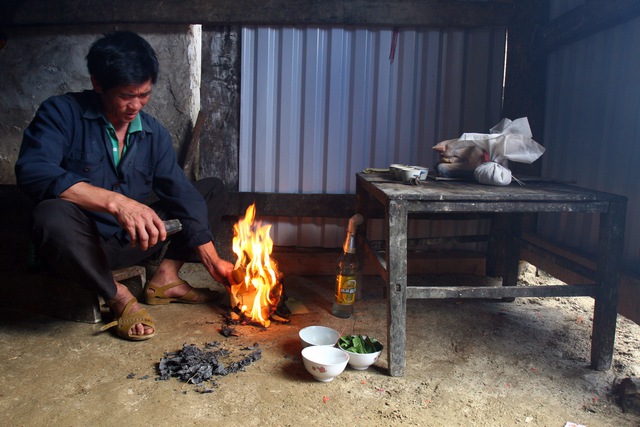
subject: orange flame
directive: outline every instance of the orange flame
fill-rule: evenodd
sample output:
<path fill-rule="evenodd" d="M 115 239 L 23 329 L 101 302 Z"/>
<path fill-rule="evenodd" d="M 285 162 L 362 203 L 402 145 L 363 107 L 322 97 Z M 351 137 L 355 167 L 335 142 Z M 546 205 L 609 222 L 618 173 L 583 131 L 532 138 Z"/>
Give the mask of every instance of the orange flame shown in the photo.
<path fill-rule="evenodd" d="M 266 327 L 270 324 L 269 316 L 276 310 L 281 296 L 282 289 L 279 278 L 276 262 L 270 257 L 274 243 L 269 235 L 271 224 L 263 225 L 259 221 L 254 224 L 255 214 L 255 203 L 247 208 L 244 218 L 239 220 L 234 226 L 233 251 L 237 256 L 234 273 L 239 283 L 231 285 L 231 305 L 238 308 L 242 313 L 252 321 L 259 323 Z"/>

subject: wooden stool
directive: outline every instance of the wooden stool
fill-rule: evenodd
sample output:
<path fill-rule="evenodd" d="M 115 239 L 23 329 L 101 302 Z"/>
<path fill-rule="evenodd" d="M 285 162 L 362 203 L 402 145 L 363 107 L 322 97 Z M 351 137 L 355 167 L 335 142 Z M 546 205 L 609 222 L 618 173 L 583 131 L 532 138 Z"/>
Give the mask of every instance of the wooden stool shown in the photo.
<path fill-rule="evenodd" d="M 49 314 L 60 319 L 88 323 L 98 323 L 102 320 L 101 305 L 101 298 L 94 292 L 68 280 L 48 275 L 45 290 L 49 304 Z M 141 266 L 133 266 L 121 269 L 113 270 L 114 279 L 128 287 L 134 297 L 138 299 L 142 297 L 143 289 L 146 282 L 146 269 Z"/>

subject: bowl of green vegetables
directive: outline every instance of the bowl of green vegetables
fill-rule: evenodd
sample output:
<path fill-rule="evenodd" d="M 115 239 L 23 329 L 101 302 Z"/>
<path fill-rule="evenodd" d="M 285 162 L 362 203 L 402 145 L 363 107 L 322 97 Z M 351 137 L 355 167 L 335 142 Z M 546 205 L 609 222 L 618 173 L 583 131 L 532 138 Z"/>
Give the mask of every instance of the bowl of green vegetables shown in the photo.
<path fill-rule="evenodd" d="M 383 345 L 376 339 L 363 335 L 344 335 L 339 338 L 336 346 L 349 355 L 349 360 L 348 364 L 354 369 L 359 370 L 365 370 L 377 361 L 383 349 Z"/>

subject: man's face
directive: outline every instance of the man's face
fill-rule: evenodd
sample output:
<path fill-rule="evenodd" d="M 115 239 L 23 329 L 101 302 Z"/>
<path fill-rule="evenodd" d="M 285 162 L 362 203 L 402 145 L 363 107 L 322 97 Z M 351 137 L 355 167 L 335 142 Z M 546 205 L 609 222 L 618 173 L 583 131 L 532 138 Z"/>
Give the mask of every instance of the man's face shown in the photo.
<path fill-rule="evenodd" d="M 142 109 L 148 102 L 150 98 L 152 87 L 151 79 L 141 84 L 130 85 L 126 86 L 120 86 L 104 91 L 92 78 L 94 88 L 101 96 L 103 106 L 105 114 L 108 119 L 116 129 L 122 126 L 128 126 Z"/>

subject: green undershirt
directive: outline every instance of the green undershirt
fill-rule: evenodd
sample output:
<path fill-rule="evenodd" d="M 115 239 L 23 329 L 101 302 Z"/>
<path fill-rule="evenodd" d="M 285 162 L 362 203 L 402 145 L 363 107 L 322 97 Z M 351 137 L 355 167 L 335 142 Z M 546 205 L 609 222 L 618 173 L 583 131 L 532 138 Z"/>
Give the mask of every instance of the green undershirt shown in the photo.
<path fill-rule="evenodd" d="M 129 138 L 131 134 L 137 132 L 142 131 L 142 126 L 141 121 L 139 113 L 129 125 L 126 136 L 121 156 L 119 150 L 119 142 L 116 133 L 115 129 L 109 121 L 105 119 L 107 123 L 107 132 L 111 141 L 112 145 L 112 149 L 114 162 L 117 168 L 120 161 L 124 156 L 126 152 L 127 148 L 129 144 Z"/>

